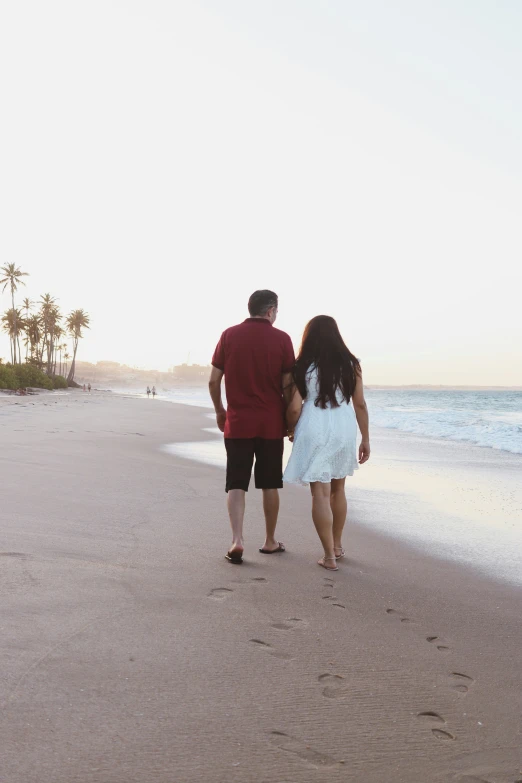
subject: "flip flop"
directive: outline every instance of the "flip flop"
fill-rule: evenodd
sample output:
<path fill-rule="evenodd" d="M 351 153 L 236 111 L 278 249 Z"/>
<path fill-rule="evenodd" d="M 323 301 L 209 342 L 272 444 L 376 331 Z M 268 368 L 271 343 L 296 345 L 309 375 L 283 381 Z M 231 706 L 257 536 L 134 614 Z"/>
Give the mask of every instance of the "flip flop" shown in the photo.
<path fill-rule="evenodd" d="M 259 553 L 260 552 L 264 554 L 273 554 L 281 552 L 285 552 L 285 546 L 281 542 L 277 542 L 279 547 L 273 550 L 269 550 L 262 548 L 259 549 Z"/>
<path fill-rule="evenodd" d="M 335 555 L 336 559 L 337 560 L 341 559 L 345 557 L 345 551 L 342 547 L 338 547 L 341 549 L 341 554 L 339 555 Z"/>
<path fill-rule="evenodd" d="M 225 557 L 228 561 L 233 564 L 238 564 L 238 565 L 243 563 L 243 552 L 232 552 L 228 551 Z"/>

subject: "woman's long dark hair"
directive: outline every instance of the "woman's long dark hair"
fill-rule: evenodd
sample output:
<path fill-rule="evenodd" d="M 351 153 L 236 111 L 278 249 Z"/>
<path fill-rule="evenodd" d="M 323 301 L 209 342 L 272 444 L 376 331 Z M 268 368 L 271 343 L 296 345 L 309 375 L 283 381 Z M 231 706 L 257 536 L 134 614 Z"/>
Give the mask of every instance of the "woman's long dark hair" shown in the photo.
<path fill-rule="evenodd" d="M 343 399 L 347 404 L 353 395 L 357 377 L 361 370 L 359 361 L 349 350 L 344 342 L 335 319 L 329 316 L 319 315 L 312 319 L 305 328 L 301 346 L 294 370 L 294 382 L 304 400 L 307 395 L 307 374 L 312 368 L 317 367 L 319 387 L 319 392 L 314 405 L 323 409 L 329 407 L 339 407 L 336 393 L 339 388 L 342 393 Z"/>

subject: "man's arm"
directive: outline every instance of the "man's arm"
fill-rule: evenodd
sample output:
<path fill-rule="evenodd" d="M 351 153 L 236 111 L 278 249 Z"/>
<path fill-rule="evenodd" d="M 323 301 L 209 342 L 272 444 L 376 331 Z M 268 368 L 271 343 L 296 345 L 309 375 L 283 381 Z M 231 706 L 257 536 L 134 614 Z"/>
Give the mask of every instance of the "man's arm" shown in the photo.
<path fill-rule="evenodd" d="M 223 405 L 222 401 L 221 388 L 222 379 L 224 375 L 223 371 L 213 366 L 211 372 L 209 383 L 209 390 L 216 414 L 216 419 L 217 425 L 221 432 L 224 432 L 226 420 L 226 410 Z"/>
<path fill-rule="evenodd" d="M 288 372 L 282 374 L 282 383 L 283 395 L 286 408 L 290 404 L 295 386 L 292 372 Z"/>
<path fill-rule="evenodd" d="M 286 420 L 289 438 L 293 441 L 293 435 L 295 427 L 301 415 L 303 402 L 302 397 L 293 380 L 289 388 L 288 397 L 285 393 L 285 400 L 287 401 L 286 416 Z"/>

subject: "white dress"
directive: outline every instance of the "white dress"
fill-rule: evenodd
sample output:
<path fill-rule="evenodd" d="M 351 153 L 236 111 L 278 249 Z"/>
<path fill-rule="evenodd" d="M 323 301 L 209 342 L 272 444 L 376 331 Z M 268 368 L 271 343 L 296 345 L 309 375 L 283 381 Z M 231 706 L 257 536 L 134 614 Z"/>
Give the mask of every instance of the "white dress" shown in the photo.
<path fill-rule="evenodd" d="M 313 482 L 329 483 L 333 479 L 338 479 L 353 475 L 354 471 L 358 469 L 356 448 L 357 432 L 357 422 L 352 404 L 342 401 L 342 392 L 337 390 L 337 399 L 340 403 L 339 407 L 322 409 L 314 404 L 318 394 L 318 377 L 316 368 L 312 368 L 307 375 L 307 394 L 299 421 L 296 425 L 292 452 L 284 474 L 284 482 L 305 485 Z"/>

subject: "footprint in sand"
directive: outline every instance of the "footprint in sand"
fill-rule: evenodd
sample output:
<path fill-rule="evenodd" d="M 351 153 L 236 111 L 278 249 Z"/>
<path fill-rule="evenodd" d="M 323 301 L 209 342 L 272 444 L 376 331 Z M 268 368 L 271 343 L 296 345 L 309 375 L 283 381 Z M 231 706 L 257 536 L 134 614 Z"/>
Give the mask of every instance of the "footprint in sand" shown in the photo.
<path fill-rule="evenodd" d="M 249 642 L 250 644 L 255 645 L 256 648 L 266 652 L 274 657 L 276 657 L 285 660 L 290 660 L 291 656 L 288 654 L 277 650 L 268 643 L 262 640 L 258 639 L 250 639 Z"/>
<path fill-rule="evenodd" d="M 522 747 L 503 747 L 473 753 L 458 760 L 460 769 L 451 779 L 460 783 L 522 783 Z"/>
<path fill-rule="evenodd" d="M 488 778 L 471 775 L 472 776 L 467 775 L 459 777 L 458 780 L 461 783 L 522 783 L 522 777 L 516 777 L 516 779 L 510 776 L 506 776 L 501 778 L 494 773 L 491 773 L 495 775 L 494 779 L 489 777 Z"/>
<path fill-rule="evenodd" d="M 272 627 L 276 629 L 285 631 L 299 628 L 303 628 L 308 624 L 300 618 L 294 617 L 288 619 L 284 621 L 271 624 L 271 628 Z"/>
<path fill-rule="evenodd" d="M 450 647 L 446 644 L 444 642 L 440 637 L 434 636 L 426 636 L 426 641 L 430 643 L 435 645 L 438 650 L 445 653 L 450 651 Z"/>
<path fill-rule="evenodd" d="M 321 598 L 324 600 L 337 600 L 337 596 L 333 595 L 334 587 L 334 580 L 329 578 L 324 578 L 322 587 L 324 593 Z"/>
<path fill-rule="evenodd" d="M 272 731 L 269 736 L 271 743 L 275 745 L 281 750 L 291 753 L 297 756 L 315 767 L 319 767 L 332 766 L 338 763 L 335 759 L 312 748 L 306 743 L 283 732 L 276 731 Z"/>
<path fill-rule="evenodd" d="M 450 687 L 460 693 L 464 694 L 468 692 L 470 687 L 474 682 L 473 678 L 465 674 L 457 672 L 452 672 L 449 678 L 450 680 Z"/>
<path fill-rule="evenodd" d="M 491 769 L 484 773 L 470 774 L 465 774 L 456 779 L 461 783 L 522 783 L 522 777 L 519 775 L 512 775 L 504 770 L 496 771 Z"/>
<path fill-rule="evenodd" d="M 222 601 L 226 599 L 233 591 L 232 589 L 221 587 L 212 589 L 208 595 L 209 598 L 216 600 Z"/>
<path fill-rule="evenodd" d="M 318 681 L 324 686 L 323 688 L 322 695 L 326 698 L 340 698 L 346 695 L 346 688 L 342 688 L 341 684 L 345 677 L 337 674 L 326 673 L 318 676 Z"/>
<path fill-rule="evenodd" d="M 446 720 L 439 714 L 432 711 L 426 711 L 418 714 L 417 717 L 420 720 L 429 724 L 440 724 L 436 727 L 431 728 L 432 733 L 437 739 L 444 740 L 453 740 L 456 738 L 451 733 L 441 728 L 440 725 L 446 725 Z"/>
<path fill-rule="evenodd" d="M 399 619 L 401 623 L 410 623 L 415 622 L 409 618 L 402 613 L 392 608 L 389 608 L 385 610 L 387 614 L 396 618 L 397 619 Z"/>

